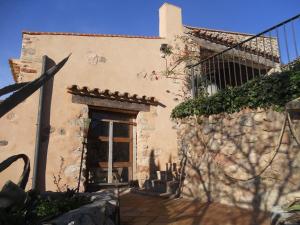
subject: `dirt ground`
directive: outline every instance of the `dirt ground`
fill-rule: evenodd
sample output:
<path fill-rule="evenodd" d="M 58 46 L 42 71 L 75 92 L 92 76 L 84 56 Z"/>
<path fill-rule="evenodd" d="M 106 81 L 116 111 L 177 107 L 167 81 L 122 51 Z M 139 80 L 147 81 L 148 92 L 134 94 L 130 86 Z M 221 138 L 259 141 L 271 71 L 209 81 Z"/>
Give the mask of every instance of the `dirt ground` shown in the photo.
<path fill-rule="evenodd" d="M 265 214 L 258 217 L 253 215 L 251 211 L 234 207 L 224 205 L 217 203 L 213 203 L 209 204 L 200 202 L 195 200 L 194 201 L 183 199 L 168 199 L 129 193 L 122 196 L 120 200 L 121 212 L 121 224 L 124 225 L 197 225 L 254 225 L 270 225 L 269 216 Z"/>

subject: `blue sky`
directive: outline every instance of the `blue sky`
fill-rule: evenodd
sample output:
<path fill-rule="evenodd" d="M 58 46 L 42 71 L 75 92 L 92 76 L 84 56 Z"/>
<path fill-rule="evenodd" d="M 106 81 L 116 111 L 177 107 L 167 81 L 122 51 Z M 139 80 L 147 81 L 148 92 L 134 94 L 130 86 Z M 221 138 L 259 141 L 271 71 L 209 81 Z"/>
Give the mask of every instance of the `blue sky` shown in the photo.
<path fill-rule="evenodd" d="M 0 88 L 13 82 L 8 63 L 8 58 L 19 58 L 21 49 L 21 32 L 24 30 L 33 31 L 37 31 L 97 33 L 120 34 L 145 35 L 155 36 L 158 35 L 158 8 L 166 1 L 158 0 L 46 0 L 0 0 Z M 257 33 L 281 21 L 300 13 L 300 0 L 189 0 L 169 0 L 168 2 L 181 7 L 183 11 L 183 22 L 187 25 L 219 29 L 234 31 L 253 33 Z"/>

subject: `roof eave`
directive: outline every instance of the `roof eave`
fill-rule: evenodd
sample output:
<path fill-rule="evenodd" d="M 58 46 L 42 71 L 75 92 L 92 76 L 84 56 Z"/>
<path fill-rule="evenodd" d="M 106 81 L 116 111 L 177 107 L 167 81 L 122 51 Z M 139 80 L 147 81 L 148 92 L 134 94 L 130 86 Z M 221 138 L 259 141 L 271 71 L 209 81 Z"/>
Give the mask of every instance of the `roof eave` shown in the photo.
<path fill-rule="evenodd" d="M 165 39 L 165 38 L 157 36 L 149 36 L 131 35 L 112 34 L 97 34 L 83 33 L 65 32 L 46 32 L 28 31 L 22 31 L 22 39 L 24 35 L 24 34 L 31 35 L 48 35 L 67 36 L 75 36 L 94 37 L 107 37 L 126 38 L 132 38 L 149 39 Z"/>
<path fill-rule="evenodd" d="M 16 83 L 18 82 L 18 75 L 16 75 L 20 73 L 18 72 L 17 72 L 15 67 L 17 66 L 16 63 L 15 63 L 12 61 L 16 59 L 9 59 L 8 62 L 9 63 L 12 75 L 13 78 Z"/>

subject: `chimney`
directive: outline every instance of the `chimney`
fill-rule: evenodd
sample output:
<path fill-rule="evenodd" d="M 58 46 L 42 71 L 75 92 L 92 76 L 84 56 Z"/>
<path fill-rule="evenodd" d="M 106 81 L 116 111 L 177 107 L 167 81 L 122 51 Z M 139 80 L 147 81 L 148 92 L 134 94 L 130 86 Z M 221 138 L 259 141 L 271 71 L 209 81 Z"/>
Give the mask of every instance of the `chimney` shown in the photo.
<path fill-rule="evenodd" d="M 178 7 L 174 5 L 167 3 L 165 3 L 160 7 L 159 12 L 159 36 L 161 37 L 173 39 L 175 34 L 176 35 L 181 34 L 183 30 L 181 8 Z"/>

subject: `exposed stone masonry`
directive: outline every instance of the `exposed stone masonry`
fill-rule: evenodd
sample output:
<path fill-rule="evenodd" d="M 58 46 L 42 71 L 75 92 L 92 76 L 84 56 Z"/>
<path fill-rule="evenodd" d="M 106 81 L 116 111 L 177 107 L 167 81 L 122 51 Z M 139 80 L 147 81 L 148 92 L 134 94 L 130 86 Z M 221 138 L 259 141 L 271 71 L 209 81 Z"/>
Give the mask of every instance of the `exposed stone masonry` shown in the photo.
<path fill-rule="evenodd" d="M 217 201 L 223 203 L 247 207 L 269 209 L 275 204 L 279 204 L 292 199 L 300 194 L 299 190 L 300 170 L 298 166 L 300 161 L 299 149 L 292 137 L 288 127 L 287 126 L 283 136 L 283 140 L 277 155 L 270 167 L 264 172 L 260 178 L 251 180 L 246 182 L 232 180 L 228 175 L 234 178 L 243 179 L 248 179 L 260 173 L 270 161 L 276 147 L 284 120 L 284 113 L 276 112 L 269 110 L 254 110 L 244 109 L 243 111 L 233 114 L 215 115 L 207 117 L 192 117 L 184 119 L 178 121 L 178 134 L 179 154 L 182 156 L 187 155 L 186 177 L 184 191 L 184 195 L 188 197 L 199 198 L 204 201 Z M 299 135 L 299 121 L 293 120 L 294 127 Z"/>
<path fill-rule="evenodd" d="M 76 143 L 78 145 L 74 145 L 74 149 L 70 149 L 70 157 L 72 157 L 72 160 L 68 160 L 68 164 L 64 170 L 64 175 L 66 178 L 68 184 L 74 188 L 78 185 L 77 184 L 79 178 L 79 174 L 81 161 L 81 157 L 82 151 L 84 151 L 84 155 L 82 165 L 82 171 L 80 183 L 80 191 L 84 191 L 84 187 L 86 179 L 88 175 L 86 172 L 86 155 L 87 151 L 86 147 L 82 146 L 83 138 L 81 132 L 83 128 L 83 120 L 84 118 L 88 118 L 88 106 L 84 105 L 82 105 L 80 110 L 77 113 L 75 118 L 68 121 L 68 126 L 67 130 L 71 130 L 73 134 L 74 135 L 75 135 L 77 139 Z"/>
<path fill-rule="evenodd" d="M 154 132 L 155 128 L 154 123 L 154 119 L 157 115 L 156 109 L 154 107 L 150 107 L 150 112 L 140 112 L 137 117 L 137 137 L 138 141 L 137 146 L 138 151 L 137 152 L 137 178 L 138 178 L 140 182 L 140 186 L 144 185 L 145 180 L 149 179 L 150 175 L 150 170 L 149 165 L 151 160 L 155 160 L 155 158 L 159 157 L 161 151 L 160 149 L 151 147 L 148 143 L 152 132 Z"/>
<path fill-rule="evenodd" d="M 9 62 L 14 79 L 17 82 L 22 82 L 29 81 L 33 80 L 38 72 L 41 71 L 42 61 L 42 54 L 40 54 L 36 51 L 36 47 L 35 47 L 39 37 L 35 37 L 30 35 L 24 34 L 23 39 L 22 45 L 21 60 L 17 59 L 10 59 Z"/>

